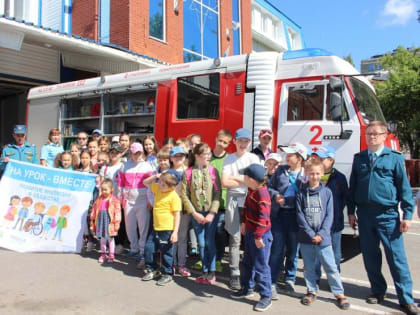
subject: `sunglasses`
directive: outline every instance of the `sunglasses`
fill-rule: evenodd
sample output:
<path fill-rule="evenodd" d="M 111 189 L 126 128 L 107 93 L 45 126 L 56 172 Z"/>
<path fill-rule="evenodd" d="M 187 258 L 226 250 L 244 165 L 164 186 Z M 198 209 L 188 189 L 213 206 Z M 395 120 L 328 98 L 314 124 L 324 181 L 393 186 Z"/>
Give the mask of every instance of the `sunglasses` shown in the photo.
<path fill-rule="evenodd" d="M 272 131 L 267 129 L 263 129 L 259 132 L 262 134 L 267 133 L 268 134 L 272 134 Z"/>

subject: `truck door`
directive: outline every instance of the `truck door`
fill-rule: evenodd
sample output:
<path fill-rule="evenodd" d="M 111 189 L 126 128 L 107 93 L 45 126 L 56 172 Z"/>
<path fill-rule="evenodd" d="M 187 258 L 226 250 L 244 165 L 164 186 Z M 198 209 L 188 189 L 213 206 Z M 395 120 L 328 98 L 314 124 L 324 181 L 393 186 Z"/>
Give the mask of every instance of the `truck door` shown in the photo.
<path fill-rule="evenodd" d="M 330 145 L 337 151 L 336 167 L 349 177 L 354 153 L 359 152 L 360 144 L 360 124 L 353 106 L 351 106 L 351 99 L 346 90 L 343 94 L 344 102 L 344 107 L 342 123 L 343 128 L 341 128 L 341 123 L 331 119 L 330 106 L 330 97 L 331 91 L 327 80 L 318 79 L 313 81 L 287 82 L 285 81 L 276 83 L 276 91 L 281 93 L 279 99 L 279 109 L 277 137 L 277 145 L 285 145 L 295 142 L 300 142 L 315 152 L 321 146 Z"/>

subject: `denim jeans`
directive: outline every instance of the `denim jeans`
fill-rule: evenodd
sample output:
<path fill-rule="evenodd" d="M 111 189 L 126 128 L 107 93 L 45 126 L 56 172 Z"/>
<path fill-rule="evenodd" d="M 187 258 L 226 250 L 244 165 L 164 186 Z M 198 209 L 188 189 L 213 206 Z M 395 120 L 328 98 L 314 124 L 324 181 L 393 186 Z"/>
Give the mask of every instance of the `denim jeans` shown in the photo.
<path fill-rule="evenodd" d="M 278 277 L 281 270 L 285 269 L 285 281 L 291 281 L 295 282 L 298 259 L 297 260 L 298 249 L 297 234 L 298 228 L 296 218 L 296 212 L 283 210 L 283 211 L 279 213 L 277 217 L 272 218 L 272 225 L 271 230 L 273 237 L 273 241 L 269 263 L 271 270 L 271 279 L 273 284 L 276 283 Z M 286 262 L 284 268 L 283 265 L 284 259 L 286 256 Z"/>
<path fill-rule="evenodd" d="M 224 228 L 225 222 L 225 215 L 224 211 L 220 211 L 222 212 L 218 212 L 218 220 L 216 230 L 216 236 L 215 240 L 216 244 L 216 260 L 220 260 L 224 257 L 226 241 L 227 237 L 227 233 Z"/>
<path fill-rule="evenodd" d="M 334 256 L 338 271 L 341 272 L 340 261 L 341 263 L 341 240 L 342 232 L 340 231 L 338 232 L 332 232 L 331 235 L 332 248 L 334 255 Z M 318 279 L 320 279 L 322 274 L 321 269 L 321 265 L 318 259 L 317 258 L 316 265 L 316 270 L 318 277 Z"/>
<path fill-rule="evenodd" d="M 306 244 L 301 243 L 300 248 L 304 263 L 304 276 L 308 292 L 317 292 L 317 284 L 318 276 L 316 270 L 316 260 L 319 260 L 327 275 L 328 282 L 332 292 L 335 296 L 344 294 L 344 291 L 340 276 L 335 262 L 333 250 L 331 245 L 325 246 Z"/>
<path fill-rule="evenodd" d="M 146 242 L 145 251 L 145 257 L 146 267 L 154 270 L 158 269 L 158 263 L 156 257 L 157 252 L 160 251 L 161 253 L 161 258 L 162 272 L 166 274 L 173 275 L 173 268 L 172 270 L 173 263 L 173 245 L 170 240 L 173 231 L 157 231 L 153 230 L 153 231 L 149 236 Z"/>
<path fill-rule="evenodd" d="M 205 225 L 198 223 L 192 216 L 192 221 L 193 227 L 197 236 L 198 243 L 200 256 L 202 263 L 203 268 L 203 272 L 214 271 L 216 270 L 216 248 L 215 239 L 216 231 L 218 220 L 218 216 L 219 215 L 215 214 L 212 222 L 204 224 Z M 210 212 L 198 212 L 205 217 Z"/>

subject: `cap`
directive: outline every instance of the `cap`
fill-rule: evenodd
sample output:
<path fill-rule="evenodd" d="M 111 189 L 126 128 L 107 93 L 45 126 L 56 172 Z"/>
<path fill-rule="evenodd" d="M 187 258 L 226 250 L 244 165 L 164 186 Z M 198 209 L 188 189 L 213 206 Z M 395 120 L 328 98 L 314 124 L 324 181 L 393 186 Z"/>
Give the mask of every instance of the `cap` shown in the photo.
<path fill-rule="evenodd" d="M 290 153 L 294 153 L 298 154 L 305 160 L 307 159 L 308 155 L 308 151 L 306 147 L 302 144 L 297 142 L 295 143 L 293 143 L 286 147 L 278 146 L 279 149 L 288 154 Z"/>
<path fill-rule="evenodd" d="M 266 161 L 270 159 L 272 159 L 278 162 L 278 163 L 282 162 L 282 160 L 281 156 L 277 153 L 270 153 L 266 159 Z"/>
<path fill-rule="evenodd" d="M 13 129 L 13 133 L 16 134 L 26 134 L 27 129 L 25 125 L 15 125 Z"/>
<path fill-rule="evenodd" d="M 264 128 L 266 129 L 262 129 L 259 134 L 259 137 L 270 136 L 271 138 L 273 137 L 273 133 L 271 129 L 269 128 Z"/>
<path fill-rule="evenodd" d="M 123 151 L 121 147 L 118 143 L 113 143 L 115 144 L 112 144 L 109 150 L 110 151 L 115 150 L 119 152 L 122 152 Z"/>
<path fill-rule="evenodd" d="M 323 159 L 326 158 L 330 158 L 335 159 L 336 157 L 336 153 L 335 149 L 330 146 L 322 146 L 312 151 L 312 154 L 316 155 Z"/>
<path fill-rule="evenodd" d="M 252 178 L 258 182 L 263 182 L 265 178 L 266 171 L 264 167 L 262 165 L 258 164 L 251 164 L 251 165 L 247 167 L 244 171 L 244 175 L 246 175 L 251 178 Z"/>
<path fill-rule="evenodd" d="M 185 155 L 186 153 L 183 146 L 177 146 L 173 147 L 170 151 L 170 157 L 171 157 L 177 154 L 183 154 Z"/>
<path fill-rule="evenodd" d="M 135 142 L 131 144 L 130 149 L 131 153 L 135 154 L 139 152 L 143 152 L 143 148 L 142 144 L 138 143 L 139 142 Z"/>
<path fill-rule="evenodd" d="M 173 169 L 170 169 L 166 171 L 166 173 L 171 174 L 174 178 L 176 182 L 176 184 L 180 184 L 179 183 L 181 180 L 181 175 L 177 171 Z"/>
<path fill-rule="evenodd" d="M 119 136 L 113 136 L 111 140 L 111 142 L 119 142 Z"/>
<path fill-rule="evenodd" d="M 246 139 L 251 140 L 251 133 L 248 129 L 244 128 L 239 128 L 241 129 L 236 130 L 235 135 L 235 139 Z"/>
<path fill-rule="evenodd" d="M 102 136 L 104 134 L 102 130 L 98 129 L 94 129 L 92 133 L 92 135 L 96 133 L 97 133 Z"/>

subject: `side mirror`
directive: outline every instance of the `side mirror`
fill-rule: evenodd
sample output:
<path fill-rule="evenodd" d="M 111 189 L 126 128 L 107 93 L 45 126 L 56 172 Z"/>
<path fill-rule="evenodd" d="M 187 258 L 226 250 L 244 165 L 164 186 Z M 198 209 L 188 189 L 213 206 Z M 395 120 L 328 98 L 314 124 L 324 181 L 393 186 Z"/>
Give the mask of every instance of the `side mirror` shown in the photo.
<path fill-rule="evenodd" d="M 332 92 L 330 95 L 330 114 L 331 120 L 336 121 L 341 121 L 342 119 L 342 96 L 337 92 Z"/>
<path fill-rule="evenodd" d="M 329 82 L 330 88 L 334 91 L 340 91 L 344 90 L 344 84 L 343 80 L 339 77 L 336 77 L 332 76 L 329 78 Z"/>

